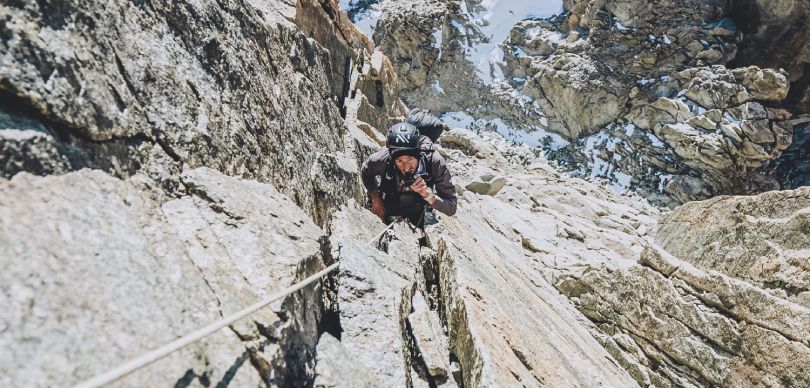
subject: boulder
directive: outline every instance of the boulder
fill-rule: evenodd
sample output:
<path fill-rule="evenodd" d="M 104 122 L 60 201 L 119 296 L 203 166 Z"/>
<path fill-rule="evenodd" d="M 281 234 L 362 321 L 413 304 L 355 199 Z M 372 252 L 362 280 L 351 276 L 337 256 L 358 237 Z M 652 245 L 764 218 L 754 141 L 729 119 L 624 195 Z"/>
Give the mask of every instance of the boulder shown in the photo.
<path fill-rule="evenodd" d="M 465 189 L 478 194 L 491 196 L 496 195 L 501 188 L 503 188 L 506 183 L 506 178 L 501 176 L 496 176 L 491 174 L 481 175 L 480 179 L 474 181 L 466 185 Z"/>
<path fill-rule="evenodd" d="M 536 65 L 539 70 L 526 87 L 526 93 L 537 99 L 543 109 L 552 119 L 550 126 L 552 130 L 570 139 L 576 139 L 590 134 L 619 117 L 622 112 L 627 93 L 623 84 L 607 76 L 606 72 L 599 69 L 598 64 L 588 57 L 575 54 L 565 54 L 560 56 L 554 56 L 547 60 Z"/>
<path fill-rule="evenodd" d="M 706 108 L 718 108 L 723 109 L 741 105 L 746 102 L 755 100 L 768 101 L 779 101 L 787 98 L 788 86 L 786 77 L 782 74 L 771 69 L 762 69 L 755 67 L 740 69 L 730 70 L 720 66 L 714 66 L 709 68 L 693 68 L 675 74 L 674 78 L 681 80 L 685 84 L 686 96 Z"/>

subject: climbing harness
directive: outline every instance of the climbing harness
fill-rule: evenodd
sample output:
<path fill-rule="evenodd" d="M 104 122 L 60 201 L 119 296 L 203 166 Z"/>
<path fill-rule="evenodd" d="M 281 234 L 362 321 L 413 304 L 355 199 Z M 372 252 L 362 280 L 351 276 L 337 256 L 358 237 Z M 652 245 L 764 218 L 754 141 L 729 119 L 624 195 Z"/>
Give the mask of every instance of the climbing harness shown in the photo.
<path fill-rule="evenodd" d="M 308 277 L 299 283 L 273 294 L 262 300 L 239 311 L 175 340 L 161 347 L 144 354 L 102 374 L 98 375 L 75 386 L 74 388 L 93 388 L 107 385 L 157 361 L 186 346 L 198 341 L 219 330 L 253 313 L 275 301 L 279 300 L 296 292 L 319 279 L 339 266 L 339 262 L 335 262 L 321 271 Z M 395 221 L 388 225 L 367 244 L 372 244 L 376 242 L 391 228 L 399 221 Z"/>

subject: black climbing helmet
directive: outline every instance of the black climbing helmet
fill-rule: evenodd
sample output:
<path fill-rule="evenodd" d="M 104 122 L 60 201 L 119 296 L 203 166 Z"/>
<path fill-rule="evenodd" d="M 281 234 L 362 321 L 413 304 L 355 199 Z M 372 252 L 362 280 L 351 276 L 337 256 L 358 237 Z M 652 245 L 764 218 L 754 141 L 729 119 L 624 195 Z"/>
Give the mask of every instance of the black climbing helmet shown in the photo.
<path fill-rule="evenodd" d="M 407 123 L 399 123 L 394 125 L 389 129 L 387 139 L 387 146 L 392 158 L 395 159 L 399 156 L 404 155 L 418 156 L 420 152 L 419 145 L 420 134 L 417 128 L 411 124 Z"/>

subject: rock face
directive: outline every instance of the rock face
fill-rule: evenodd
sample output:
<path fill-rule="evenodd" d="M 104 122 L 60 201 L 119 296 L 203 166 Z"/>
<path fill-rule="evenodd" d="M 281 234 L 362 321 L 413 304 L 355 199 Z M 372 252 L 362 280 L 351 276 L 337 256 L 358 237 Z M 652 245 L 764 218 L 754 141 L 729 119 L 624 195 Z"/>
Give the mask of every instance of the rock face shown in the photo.
<path fill-rule="evenodd" d="M 180 177 L 187 193 L 177 198 L 167 196 L 142 174 L 123 181 L 94 169 L 41 178 L 23 172 L 2 184 L 0 254 L 3 288 L 0 297 L 8 310 L 3 317 L 2 385 L 10 386 L 50 386 L 80 382 L 239 309 L 301 279 L 323 267 L 319 241 L 322 231 L 310 221 L 309 216 L 270 185 L 228 177 L 209 168 L 189 170 Z M 314 345 L 318 337 L 319 291 L 311 287 L 252 315 L 252 320 L 242 321 L 128 377 L 125 384 L 145 386 L 179 384 L 283 385 L 306 380 L 314 363 Z"/>
<path fill-rule="evenodd" d="M 660 386 L 760 384 L 790 386 L 807 384 L 809 352 L 806 334 L 810 310 L 778 298 L 747 283 L 710 270 L 701 270 L 649 246 L 642 254 L 639 264 L 623 269 L 606 267 L 564 280 L 559 285 L 562 292 L 577 299 L 577 304 L 588 317 L 600 323 L 599 328 L 615 343 L 607 345 L 641 383 Z"/>
<path fill-rule="evenodd" d="M 476 140 L 475 136 L 454 130 L 449 132 L 454 149 L 445 151 L 454 170 L 465 171 L 458 176 L 461 186 L 484 170 L 495 170 L 511 177 L 495 198 L 464 192 L 456 219 L 441 220 L 454 235 L 469 236 L 470 241 L 458 245 L 461 252 L 477 252 L 471 257 L 504 256 L 481 263 L 469 258 L 458 262 L 476 269 L 464 274 L 464 288 L 474 296 L 462 299 L 466 305 L 482 304 L 500 292 L 483 287 L 504 277 L 510 293 L 519 288 L 521 280 L 529 279 L 535 291 L 543 289 L 543 279 L 561 292 L 592 324 L 585 324 L 593 336 L 640 385 L 673 386 L 729 385 L 754 383 L 787 386 L 807 384 L 807 360 L 810 355 L 806 335 L 809 315 L 801 282 L 807 273 L 806 228 L 807 190 L 763 194 L 757 197 L 735 197 L 688 204 L 665 216 L 655 225 L 656 212 L 637 201 L 617 196 L 579 180 L 562 177 L 541 159 L 530 159 L 527 154 L 496 138 Z M 489 315 L 488 319 L 509 329 L 495 332 L 512 332 L 515 318 L 502 322 L 491 317 L 509 316 L 507 311 Z M 517 305 L 532 298 L 525 297 L 498 305 Z M 495 263 L 509 262 L 508 271 L 499 271 Z M 521 173 L 503 168 L 522 166 Z M 463 154 L 483 155 L 474 159 L 464 158 Z M 488 307 L 477 307 L 466 311 L 481 311 Z M 524 252 L 510 251 L 509 246 Z M 517 272 L 525 275 L 511 278 Z"/>
<path fill-rule="evenodd" d="M 247 305 L 322 269 L 322 231 L 313 222 L 327 226 L 330 213 L 350 198 L 362 199 L 357 160 L 377 149 L 379 134 L 406 110 L 396 95 L 396 76 L 390 63 L 331 1 L 175 2 L 20 2 L 0 5 L 3 38 L 0 42 L 0 178 L 4 270 L 2 301 L 11 311 L 2 319 L 3 386 L 48 386 L 77 383 Z M 293 385 L 313 383 L 317 341 L 322 328 L 320 288 L 312 286 L 129 378 L 126 385 Z"/>
<path fill-rule="evenodd" d="M 725 192 L 747 192 L 780 187 L 777 182 L 764 176 L 746 184 L 752 174 L 778 157 L 790 145 L 792 134 L 791 125 L 781 122 L 787 112 L 766 107 L 770 102 L 784 99 L 787 94 L 787 84 L 783 74 L 754 67 L 731 70 L 719 66 L 710 68 L 693 68 L 672 75 L 674 89 L 681 90 L 672 98 L 662 97 L 652 104 L 633 111 L 629 116 L 633 126 L 651 132 L 684 163 L 681 168 L 669 168 L 665 171 L 673 176 L 669 182 L 663 184 L 663 191 L 684 202 Z M 702 174 L 699 186 L 688 187 L 678 184 L 691 177 L 696 178 Z M 634 160 L 622 160 L 616 165 L 636 164 Z M 632 170 L 641 169 L 640 164 Z"/>
<path fill-rule="evenodd" d="M 404 322 L 410 310 L 410 301 L 414 291 L 414 274 L 416 265 L 398 260 L 364 241 L 373 238 L 373 234 L 359 237 L 363 240 L 333 241 L 333 245 L 339 251 L 337 258 L 341 262 L 337 299 L 340 312 L 341 341 L 349 352 L 372 371 L 378 384 L 388 386 L 400 385 L 411 377 L 406 359 L 410 356 L 404 337 Z M 333 225 L 336 232 L 331 237 L 336 239 L 353 229 L 337 220 Z M 409 242 L 418 250 L 416 238 L 404 234 L 405 229 L 399 228 L 398 239 Z M 381 222 L 367 222 L 381 231 L 384 227 Z M 375 221 L 367 216 L 364 221 Z M 419 259 L 417 254 L 410 259 Z M 348 218 L 356 221 L 356 216 Z"/>
<path fill-rule="evenodd" d="M 810 228 L 810 187 L 792 191 L 767 193 L 752 197 L 715 198 L 707 201 L 690 203 L 663 217 L 656 240 L 659 245 L 676 256 L 698 267 L 716 270 L 728 276 L 740 279 L 767 290 L 771 290 L 778 296 L 810 308 L 810 273 L 806 264 L 810 258 Z M 709 217 L 713 222 L 705 222 Z"/>
<path fill-rule="evenodd" d="M 810 75 L 807 71 L 807 66 L 810 62 L 810 48 L 805 44 L 810 36 L 810 29 L 805 22 L 810 12 L 810 4 L 803 1 L 777 1 L 747 0 L 732 3 L 731 14 L 738 22 L 740 30 L 745 34 L 740 46 L 740 53 L 733 63 L 740 66 L 755 65 L 774 68 L 782 68 L 786 70 L 792 83 L 791 94 L 788 102 L 792 108 L 802 113 L 810 113 L 810 91 L 807 86 Z"/>
<path fill-rule="evenodd" d="M 370 388 L 375 387 L 378 383 L 369 369 L 364 365 L 355 360 L 342 343 L 330 334 L 324 333 L 319 340 L 317 351 L 318 356 L 317 361 L 316 378 L 313 386 L 320 388 L 345 387 L 357 387 Z"/>
<path fill-rule="evenodd" d="M 789 147 L 793 118 L 780 107 L 790 96 L 787 73 L 760 67 L 727 68 L 740 43 L 740 33 L 717 2 L 665 1 L 666 6 L 686 7 L 682 14 L 640 1 L 566 1 L 567 15 L 512 23 L 492 14 L 492 2 L 390 2 L 374 38 L 384 49 L 399 52 L 394 64 L 329 0 L 230 2 L 13 2 L 0 6 L 0 170 L 0 301 L 7 312 L 0 319 L 0 385 L 49 386 L 77 383 L 274 293 L 338 261 L 339 271 L 129 377 L 120 384 L 139 386 L 469 386 L 810 386 L 810 313 L 808 251 L 810 193 L 805 189 L 691 203 L 664 214 L 642 198 L 559 173 L 542 153 L 489 132 L 446 130 L 435 150 L 447 159 L 459 197 L 459 212 L 419 231 L 397 222 L 388 231 L 363 203 L 357 164 L 383 142 L 383 130 L 407 111 L 397 95 L 420 96 L 432 87 L 437 102 L 446 78 L 459 80 L 450 103 L 470 107 L 503 133 L 513 130 L 506 122 L 557 131 L 575 142 L 558 159 L 580 148 L 593 150 L 581 175 L 612 177 L 613 188 L 648 187 L 665 204 L 727 192 L 757 190 L 778 184 L 762 171 L 786 149 L 789 157 L 802 151 Z M 492 26 L 505 20 L 510 33 L 496 39 Z M 417 34 L 408 36 L 410 20 L 418 20 Z"/>
<path fill-rule="evenodd" d="M 489 119 L 498 118 L 510 123 L 517 123 L 539 129 L 546 120 L 539 107 L 517 92 L 505 79 L 501 67 L 503 54 L 498 39 L 505 39 L 509 29 L 503 20 L 485 20 L 495 4 L 475 0 L 462 2 L 413 0 L 401 1 L 384 0 L 373 4 L 379 11 L 379 18 L 361 21 L 374 24 L 374 41 L 378 48 L 392 60 L 399 76 L 400 94 L 406 104 L 431 110 L 438 114 L 453 112 Z M 510 11 L 508 19 L 518 20 L 523 13 L 536 11 L 536 7 L 526 6 L 519 11 L 513 4 L 501 7 Z M 350 11 L 362 11 L 368 2 L 349 2 Z"/>
<path fill-rule="evenodd" d="M 512 272 L 508 269 L 525 259 L 521 243 L 491 247 L 503 241 L 474 241 L 470 237 L 486 231 L 486 224 L 472 225 L 445 219 L 450 224 L 427 231 L 428 240 L 439 244 L 435 248 L 419 242 L 419 237 L 402 224 L 392 228 L 393 241 L 383 236 L 384 253 L 365 242 L 374 236 L 372 226 L 379 230 L 384 226 L 369 213 L 349 206 L 333 220 L 332 248 L 341 263 L 337 296 L 339 309 L 340 337 L 349 354 L 372 370 L 380 385 L 428 386 L 433 385 L 496 386 L 519 384 L 534 386 L 564 382 L 582 385 L 633 385 L 632 378 L 608 360 L 609 356 L 577 321 L 578 312 L 545 281 L 537 270 L 524 265 Z"/>
<path fill-rule="evenodd" d="M 565 164 L 580 171 L 578 175 L 606 178 L 624 187 L 634 187 L 647 198 L 660 203 L 675 204 L 726 193 L 747 193 L 778 188 L 780 184 L 764 170 L 790 145 L 793 127 L 785 121 L 790 114 L 777 108 L 789 95 L 786 75 L 775 70 L 753 67 L 730 69 L 723 66 L 735 57 L 740 35 L 733 20 L 721 18 L 722 9 L 712 3 L 692 2 L 677 4 L 656 4 L 653 11 L 648 3 L 631 1 L 584 1 L 567 4 L 571 12 L 565 24 L 559 21 L 526 21 L 515 27 L 510 42 L 515 49 L 522 49 L 513 61 L 525 69 L 543 68 L 575 53 L 578 58 L 580 72 L 590 67 L 592 75 L 575 77 L 614 86 L 580 87 L 562 77 L 559 86 L 543 93 L 530 93 L 543 102 L 545 112 L 555 111 L 561 125 L 550 127 L 572 138 L 598 133 L 573 143 L 568 149 L 554 155 Z M 525 51 L 526 47 L 554 47 L 553 51 Z M 558 98 L 568 93 L 574 95 L 564 102 Z M 578 104 L 574 101 L 600 101 L 595 104 Z M 568 36 L 568 41 L 561 41 L 561 33 Z M 519 57 L 528 53 L 529 59 Z"/>
<path fill-rule="evenodd" d="M 793 139 L 791 113 L 781 108 L 794 106 L 796 86 L 802 87 L 794 74 L 803 54 L 791 54 L 792 70 L 780 71 L 774 61 L 736 60 L 740 47 L 761 47 L 763 37 L 749 38 L 745 33 L 756 30 L 760 35 L 775 36 L 766 26 L 801 18 L 805 7 L 788 3 L 753 11 L 766 5 L 753 2 L 668 1 L 664 2 L 584 0 L 563 2 L 567 13 L 546 18 L 516 16 L 510 31 L 498 41 L 509 14 L 520 15 L 519 6 L 493 7 L 481 2 L 443 3 L 416 1 L 378 3 L 381 14 L 373 34 L 380 49 L 393 58 L 402 79 L 401 87 L 407 100 L 446 113 L 460 126 L 479 129 L 482 120 L 503 134 L 534 133 L 531 137 L 550 139 L 536 144 L 556 150 L 549 155 L 580 177 L 604 178 L 621 188 L 632 188 L 657 204 L 672 206 L 717 195 L 754 193 L 788 186 L 781 174 L 774 174 L 772 166 Z M 573 143 L 559 152 L 560 143 L 547 135 L 546 130 L 560 135 Z M 773 31 L 797 31 L 801 37 L 802 26 L 774 27 Z M 749 20 L 751 12 L 762 16 L 762 21 Z M 491 56 L 479 61 L 481 47 Z M 672 107 L 683 114 L 670 117 Z"/>
<path fill-rule="evenodd" d="M 212 167 L 227 174 L 270 182 L 305 208 L 316 209 L 320 199 L 334 195 L 343 200 L 359 193 L 329 192 L 328 182 L 316 187 L 309 174 L 320 162 L 313 148 L 328 156 L 354 151 L 359 122 L 384 130 L 390 123 L 388 117 L 405 113 L 391 86 L 396 83 L 388 62 L 375 59 L 370 43 L 338 10 L 336 2 L 301 1 L 295 7 L 284 2 L 216 3 L 175 2 L 170 4 L 118 2 L 90 5 L 68 2 L 58 7 L 47 2 L 4 5 L 0 10 L 4 23 L 4 38 L 0 47 L 4 122 L 11 122 L 6 128 L 43 133 L 36 136 L 4 136 L 4 149 L 24 158 L 15 150 L 36 148 L 38 152 L 23 152 L 27 159 L 4 164 L 6 178 L 27 167 L 33 172 L 42 174 L 86 167 L 101 168 L 123 178 L 142 170 L 169 188 L 174 187 L 183 164 Z M 57 166 L 43 158 L 56 151 L 62 160 Z M 367 83 L 379 85 L 370 94 Z"/>
<path fill-rule="evenodd" d="M 597 69 L 599 65 L 591 59 L 572 53 L 553 57 L 549 61 L 538 64 L 534 70 L 538 70 L 526 88 L 526 92 L 529 96 L 536 97 L 545 112 L 552 112 L 559 117 L 559 125 L 552 125 L 550 128 L 570 139 L 575 139 L 591 133 L 596 129 L 613 121 L 618 117 L 626 99 L 623 94 L 621 83 L 614 79 L 601 77 L 601 72 Z"/>

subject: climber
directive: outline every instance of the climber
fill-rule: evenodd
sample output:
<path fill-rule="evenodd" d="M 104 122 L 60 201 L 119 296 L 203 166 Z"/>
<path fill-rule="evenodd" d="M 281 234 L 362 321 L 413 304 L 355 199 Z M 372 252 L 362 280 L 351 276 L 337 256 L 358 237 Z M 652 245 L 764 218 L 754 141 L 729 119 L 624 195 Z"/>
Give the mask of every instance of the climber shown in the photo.
<path fill-rule="evenodd" d="M 386 146 L 366 159 L 363 164 L 361 174 L 371 202 L 371 210 L 385 222 L 390 223 L 394 217 L 399 216 L 405 218 L 418 227 L 424 227 L 426 215 L 430 212 L 430 208 L 450 216 L 455 214 L 457 205 L 455 191 L 450 173 L 442 156 L 433 150 L 432 142 L 426 137 L 420 135 L 419 131 L 414 125 L 407 123 L 397 123 L 389 129 Z"/>

